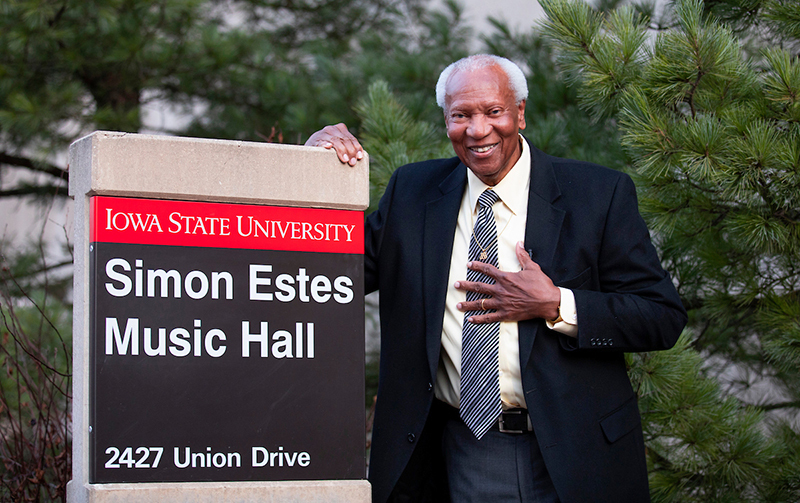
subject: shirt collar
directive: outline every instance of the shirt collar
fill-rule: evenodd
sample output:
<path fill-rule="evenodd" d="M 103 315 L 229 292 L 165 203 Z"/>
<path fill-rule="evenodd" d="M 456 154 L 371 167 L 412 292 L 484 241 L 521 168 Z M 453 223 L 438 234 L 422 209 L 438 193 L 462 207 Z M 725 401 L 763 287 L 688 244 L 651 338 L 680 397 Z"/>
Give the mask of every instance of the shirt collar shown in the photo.
<path fill-rule="evenodd" d="M 468 183 L 468 193 L 471 209 L 475 213 L 479 196 L 488 188 L 492 188 L 506 206 L 516 215 L 526 214 L 527 210 L 527 198 L 530 186 L 530 174 L 531 166 L 529 146 L 523 137 L 519 135 L 522 151 L 520 157 L 513 167 L 497 185 L 493 187 L 484 184 L 469 168 L 467 173 Z"/>

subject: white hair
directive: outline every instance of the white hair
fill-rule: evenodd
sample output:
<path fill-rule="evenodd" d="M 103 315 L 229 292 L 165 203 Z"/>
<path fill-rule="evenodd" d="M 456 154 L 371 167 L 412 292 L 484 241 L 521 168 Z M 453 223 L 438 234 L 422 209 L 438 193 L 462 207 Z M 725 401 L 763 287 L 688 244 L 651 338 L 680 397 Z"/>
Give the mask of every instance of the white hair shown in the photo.
<path fill-rule="evenodd" d="M 453 73 L 457 71 L 472 71 L 491 66 L 499 66 L 508 78 L 510 88 L 514 93 L 516 106 L 527 99 L 528 94 L 527 81 L 522 71 L 516 64 L 509 60 L 500 56 L 484 54 L 478 54 L 463 58 L 447 66 L 441 73 L 436 85 L 436 98 L 438 106 L 443 109 L 445 108 L 446 85 L 448 80 Z"/>

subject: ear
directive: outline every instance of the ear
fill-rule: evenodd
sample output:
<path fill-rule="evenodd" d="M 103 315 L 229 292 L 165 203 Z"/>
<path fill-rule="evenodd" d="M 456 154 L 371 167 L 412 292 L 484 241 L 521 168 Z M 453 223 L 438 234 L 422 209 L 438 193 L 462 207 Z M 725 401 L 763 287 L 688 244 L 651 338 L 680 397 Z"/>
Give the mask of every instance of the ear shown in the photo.
<path fill-rule="evenodd" d="M 518 106 L 518 119 L 519 129 L 521 130 L 525 129 L 526 125 L 525 116 L 525 112 L 526 100 L 522 100 Z"/>

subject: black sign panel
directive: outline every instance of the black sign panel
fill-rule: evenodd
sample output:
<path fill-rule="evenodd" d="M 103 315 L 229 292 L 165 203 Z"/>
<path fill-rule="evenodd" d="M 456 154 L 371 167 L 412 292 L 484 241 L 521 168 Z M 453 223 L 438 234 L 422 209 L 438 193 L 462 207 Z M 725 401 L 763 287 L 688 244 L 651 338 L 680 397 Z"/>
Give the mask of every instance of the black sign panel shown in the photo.
<path fill-rule="evenodd" d="M 361 479 L 365 474 L 363 290 L 363 254 L 153 244 L 152 236 L 131 242 L 110 242 L 109 232 L 121 229 L 119 241 L 133 241 L 128 223 L 136 217 L 111 222 L 118 204 L 136 200 L 95 197 L 95 229 L 91 251 L 92 266 L 90 483 L 129 482 Z M 150 234 L 170 233 L 163 215 Z M 170 202 L 174 205 L 195 205 L 194 210 L 212 211 L 217 205 Z M 227 211 L 244 212 L 252 207 L 224 205 Z M 104 234 L 96 231 L 107 222 Z M 339 212 L 323 216 L 335 219 Z M 221 238 L 208 243 L 225 243 Z"/>

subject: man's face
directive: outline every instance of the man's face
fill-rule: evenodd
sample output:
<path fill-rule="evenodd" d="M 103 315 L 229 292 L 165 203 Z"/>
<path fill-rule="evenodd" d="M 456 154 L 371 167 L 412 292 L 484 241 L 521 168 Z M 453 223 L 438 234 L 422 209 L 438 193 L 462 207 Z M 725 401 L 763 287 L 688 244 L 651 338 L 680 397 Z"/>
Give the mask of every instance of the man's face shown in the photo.
<path fill-rule="evenodd" d="M 525 100 L 517 105 L 505 73 L 496 65 L 472 71 L 455 71 L 447 81 L 445 101 L 445 118 L 447 133 L 459 158 L 482 182 L 493 187 L 509 172 L 521 155 L 518 131 L 525 128 Z"/>

